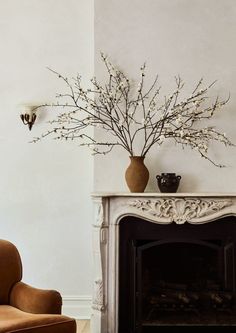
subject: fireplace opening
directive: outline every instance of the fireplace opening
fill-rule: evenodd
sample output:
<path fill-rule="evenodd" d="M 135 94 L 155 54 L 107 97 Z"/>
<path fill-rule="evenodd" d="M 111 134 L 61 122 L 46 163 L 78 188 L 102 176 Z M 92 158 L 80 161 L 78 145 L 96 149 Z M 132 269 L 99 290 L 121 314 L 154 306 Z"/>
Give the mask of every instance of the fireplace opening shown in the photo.
<path fill-rule="evenodd" d="M 226 264 L 233 268 L 233 264 L 229 258 L 224 262 L 224 254 L 229 253 L 226 249 L 231 248 L 232 243 L 225 245 L 214 245 L 220 241 L 187 241 L 182 240 L 178 241 L 174 240 L 149 242 L 143 245 L 136 244 L 137 254 L 137 316 L 138 320 L 142 325 L 165 324 L 176 324 L 180 323 L 191 324 L 215 323 L 212 318 L 212 311 L 216 310 L 215 314 L 219 311 L 231 312 L 233 305 L 233 287 L 229 282 L 233 278 L 224 274 L 230 270 L 226 268 Z"/>
<path fill-rule="evenodd" d="M 236 325 L 235 278 L 235 260 L 234 251 L 236 239 L 236 226 L 234 217 L 229 217 L 202 225 L 192 225 L 188 224 L 180 225 L 173 224 L 167 225 L 161 225 L 150 223 L 134 217 L 126 217 L 121 221 L 120 228 L 119 271 L 119 333 L 140 333 L 153 332 L 157 326 L 168 326 L 189 325 L 193 326 L 224 325 Z"/>

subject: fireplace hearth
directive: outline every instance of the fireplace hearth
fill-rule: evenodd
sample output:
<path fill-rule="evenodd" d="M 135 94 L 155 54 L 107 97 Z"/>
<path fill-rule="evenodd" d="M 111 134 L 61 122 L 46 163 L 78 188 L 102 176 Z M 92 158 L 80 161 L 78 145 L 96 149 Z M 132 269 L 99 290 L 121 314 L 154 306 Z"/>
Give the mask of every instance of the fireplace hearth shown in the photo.
<path fill-rule="evenodd" d="M 91 333 L 147 333 L 156 332 L 158 327 L 171 326 L 236 326 L 235 260 L 236 234 L 236 194 L 193 194 L 133 193 L 117 194 L 94 194 L 95 210 L 95 218 L 93 227 L 94 261 L 94 285 L 92 309 L 91 328 Z"/>

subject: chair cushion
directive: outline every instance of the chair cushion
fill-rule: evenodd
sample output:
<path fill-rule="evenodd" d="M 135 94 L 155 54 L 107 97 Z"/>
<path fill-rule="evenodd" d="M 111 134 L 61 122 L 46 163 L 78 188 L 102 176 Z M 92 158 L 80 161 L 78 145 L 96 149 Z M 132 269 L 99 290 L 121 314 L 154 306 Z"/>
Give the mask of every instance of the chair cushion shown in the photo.
<path fill-rule="evenodd" d="M 12 333 L 16 332 L 23 333 L 76 333 L 76 324 L 75 320 L 62 315 L 38 314 L 32 314 L 24 312 L 18 309 L 8 305 L 0 305 L 0 333 Z"/>

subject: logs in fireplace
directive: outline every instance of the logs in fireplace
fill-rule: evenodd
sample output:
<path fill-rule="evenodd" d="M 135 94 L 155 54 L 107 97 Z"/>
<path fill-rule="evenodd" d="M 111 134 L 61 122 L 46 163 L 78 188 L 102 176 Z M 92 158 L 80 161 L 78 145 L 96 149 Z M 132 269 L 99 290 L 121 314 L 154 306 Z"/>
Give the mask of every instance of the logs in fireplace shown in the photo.
<path fill-rule="evenodd" d="M 120 250 L 119 303 L 119 333 L 140 333 L 153 332 L 153 327 L 161 326 L 196 325 L 236 325 L 235 261 L 234 250 L 236 242 L 236 222 L 234 217 L 229 217 L 213 222 L 197 226 L 186 224 L 180 226 L 175 224 L 165 225 L 158 225 L 132 217 L 125 217 L 120 225 Z"/>
<path fill-rule="evenodd" d="M 217 288 L 213 287 L 208 290 L 203 290 L 195 291 L 189 290 L 187 284 L 180 286 L 174 283 L 171 284 L 163 282 L 155 293 L 143 294 L 144 302 L 148 304 L 149 309 L 146 316 L 147 320 L 151 319 L 155 310 L 158 311 L 171 311 L 175 312 L 181 310 L 198 312 L 202 309 L 207 310 L 212 309 L 223 310 L 227 310 L 231 311 L 233 306 L 233 292 L 229 291 L 221 290 L 219 285 Z"/>
<path fill-rule="evenodd" d="M 197 324 L 204 324 L 201 321 L 201 315 L 212 312 L 225 316 L 229 315 L 233 316 L 234 298 L 233 292 L 218 289 L 193 291 L 188 290 L 187 284 L 179 289 L 178 285 L 172 284 L 171 288 L 160 287 L 159 291 L 151 295 L 143 295 L 143 303 L 147 305 L 147 307 L 143 312 L 143 320 L 142 322 L 144 325 L 165 323 L 167 315 L 170 316 L 168 324 L 174 323 L 178 324 L 177 318 L 175 319 L 171 318 L 174 315 L 178 315 L 180 318 L 183 314 L 185 317 L 190 314 L 190 317 L 185 318 L 183 322 L 184 323 L 194 324 L 197 317 Z"/>

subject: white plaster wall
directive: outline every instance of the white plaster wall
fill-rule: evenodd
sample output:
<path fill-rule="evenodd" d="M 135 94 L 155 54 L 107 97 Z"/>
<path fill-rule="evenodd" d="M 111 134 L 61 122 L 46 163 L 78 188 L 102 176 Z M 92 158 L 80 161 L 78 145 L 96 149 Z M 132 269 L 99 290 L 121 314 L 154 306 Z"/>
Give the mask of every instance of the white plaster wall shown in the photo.
<path fill-rule="evenodd" d="M 86 81 L 93 75 L 93 0 L 0 0 L 0 38 L 1 42 L 0 63 L 0 141 L 1 162 L 0 169 L 0 238 L 7 239 L 15 243 L 21 253 L 24 269 L 24 281 L 37 287 L 58 289 L 71 305 L 76 304 L 81 300 L 89 301 L 91 293 L 91 272 L 92 268 L 91 249 L 91 227 L 93 215 L 90 194 L 93 182 L 93 160 L 88 151 L 75 145 L 50 140 L 35 144 L 27 143 L 32 137 L 38 135 L 47 128 L 46 122 L 49 118 L 46 112 L 40 114 L 31 133 L 21 122 L 17 105 L 21 103 L 42 103 L 52 101 L 58 89 L 62 87 L 55 76 L 45 68 L 49 66 L 69 76 L 80 72 Z"/>
<path fill-rule="evenodd" d="M 236 83 L 236 47 L 235 43 L 236 23 L 236 0 L 118 0 L 95 0 L 95 75 L 102 79 L 104 74 L 103 66 L 99 58 L 99 52 L 103 51 L 130 76 L 135 79 L 141 65 L 146 61 L 148 68 L 148 79 L 152 80 L 157 72 L 159 76 L 159 81 L 165 93 L 172 93 L 174 85 L 174 76 L 179 74 L 186 83 L 186 91 L 189 91 L 200 78 L 204 77 L 207 83 L 218 80 L 212 92 L 213 96 L 218 94 L 224 98 L 231 92 L 231 100 L 225 108 L 225 112 L 217 117 L 213 124 L 219 126 L 236 144 L 236 95 L 235 91 Z M 215 160 L 229 167 L 220 170 L 199 157 L 196 153 L 187 149 L 183 151 L 179 146 L 174 146 L 170 141 L 160 148 L 153 148 L 146 157 L 146 163 L 150 172 L 150 179 L 146 191 L 158 191 L 155 176 L 163 172 L 175 172 L 183 177 L 178 191 L 201 192 L 218 191 L 235 192 L 236 186 L 236 150 L 215 145 L 211 155 Z M 95 190 L 100 191 L 127 190 L 124 178 L 124 173 L 129 163 L 128 153 L 119 149 L 106 156 L 97 156 L 95 160 Z M 96 133 L 97 137 L 101 134 Z"/>

